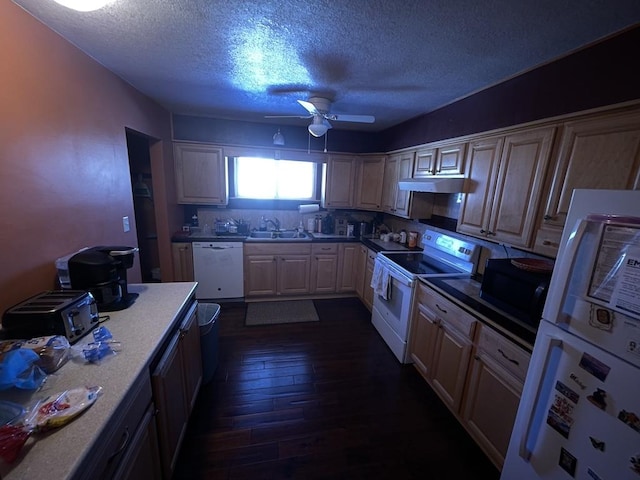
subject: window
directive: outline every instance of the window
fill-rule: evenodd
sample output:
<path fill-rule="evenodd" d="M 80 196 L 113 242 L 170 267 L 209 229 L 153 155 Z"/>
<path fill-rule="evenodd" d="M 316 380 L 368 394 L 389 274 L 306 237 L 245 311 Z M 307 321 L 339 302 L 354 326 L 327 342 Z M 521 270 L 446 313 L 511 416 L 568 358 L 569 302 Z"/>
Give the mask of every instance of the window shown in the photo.
<path fill-rule="evenodd" d="M 239 199 L 312 201 L 317 199 L 318 164 L 314 162 L 285 160 L 275 160 L 266 158 L 246 157 L 236 157 L 234 162 L 233 175 L 235 197 Z"/>

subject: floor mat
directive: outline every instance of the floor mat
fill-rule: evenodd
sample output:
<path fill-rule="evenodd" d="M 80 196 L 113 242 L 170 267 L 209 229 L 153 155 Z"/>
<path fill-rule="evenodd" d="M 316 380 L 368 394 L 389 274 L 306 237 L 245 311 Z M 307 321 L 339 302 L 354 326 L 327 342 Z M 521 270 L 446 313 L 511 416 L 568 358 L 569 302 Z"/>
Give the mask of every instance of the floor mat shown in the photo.
<path fill-rule="evenodd" d="M 292 301 L 284 301 L 264 302 L 248 303 L 245 324 L 246 326 L 273 324 L 307 322 L 320 321 L 312 300 L 294 300 Z"/>

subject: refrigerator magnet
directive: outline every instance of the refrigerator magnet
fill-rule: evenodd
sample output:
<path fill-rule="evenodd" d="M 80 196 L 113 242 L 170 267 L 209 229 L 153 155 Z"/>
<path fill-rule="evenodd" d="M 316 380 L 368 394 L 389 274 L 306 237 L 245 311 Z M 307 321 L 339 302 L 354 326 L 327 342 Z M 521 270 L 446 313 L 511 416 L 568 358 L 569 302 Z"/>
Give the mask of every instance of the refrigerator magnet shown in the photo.
<path fill-rule="evenodd" d="M 597 329 L 607 331 L 611 331 L 613 327 L 614 321 L 614 312 L 608 309 L 592 304 L 591 303 L 589 321 L 589 325 Z"/>
<path fill-rule="evenodd" d="M 597 450 L 604 452 L 605 450 L 605 442 L 601 440 L 594 438 L 596 437 L 589 436 L 590 441 L 592 446 Z"/>
<path fill-rule="evenodd" d="M 563 383 L 559 381 L 556 381 L 555 389 L 566 397 L 574 403 L 578 404 L 577 403 L 579 399 L 579 394 Z"/>
<path fill-rule="evenodd" d="M 579 366 L 603 382 L 605 381 L 607 376 L 610 371 L 610 367 L 605 364 L 599 360 L 585 352 L 584 352 L 579 363 Z"/>
<path fill-rule="evenodd" d="M 565 438 L 569 439 L 569 434 L 574 420 L 572 416 L 574 406 L 568 402 L 566 398 L 559 395 L 555 395 L 555 399 L 548 412 L 546 423 L 550 426 Z"/>
<path fill-rule="evenodd" d="M 630 458 L 630 469 L 636 473 L 636 474 L 640 475 L 640 453 L 635 455 Z"/>
<path fill-rule="evenodd" d="M 622 410 L 618 415 L 618 419 L 622 421 L 636 431 L 640 433 L 640 418 L 635 413 L 626 411 Z"/>
<path fill-rule="evenodd" d="M 605 410 L 607 405 L 606 402 L 606 391 L 596 387 L 596 391 L 587 397 L 589 401 L 600 409 Z"/>
<path fill-rule="evenodd" d="M 561 451 L 559 461 L 559 466 L 562 468 L 573 477 L 575 476 L 576 467 L 577 465 L 577 461 L 576 457 L 569 453 L 566 449 L 561 447 Z"/>
<path fill-rule="evenodd" d="M 572 373 L 570 375 L 570 379 L 573 381 L 583 390 L 587 387 L 586 386 L 576 374 Z"/>

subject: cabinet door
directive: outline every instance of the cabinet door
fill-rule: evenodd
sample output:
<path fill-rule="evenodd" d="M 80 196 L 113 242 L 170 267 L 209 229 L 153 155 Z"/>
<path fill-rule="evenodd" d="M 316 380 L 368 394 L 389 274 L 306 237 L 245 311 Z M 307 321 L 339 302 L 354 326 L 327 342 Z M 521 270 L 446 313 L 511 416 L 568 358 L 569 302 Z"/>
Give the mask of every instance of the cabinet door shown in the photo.
<path fill-rule="evenodd" d="M 310 255 L 284 255 L 278 258 L 278 270 L 277 274 L 278 294 L 283 295 L 310 293 Z"/>
<path fill-rule="evenodd" d="M 396 198 L 397 190 L 398 167 L 399 163 L 399 155 L 393 155 L 388 157 L 385 163 L 383 183 L 382 206 L 383 211 L 390 213 L 395 213 Z"/>
<path fill-rule="evenodd" d="M 457 229 L 461 233 L 477 236 L 484 236 L 491 210 L 497 175 L 498 163 L 502 150 L 503 138 L 495 137 L 476 141 L 471 143 L 467 156 L 466 162 L 467 191 L 463 196 Z"/>
<path fill-rule="evenodd" d="M 418 303 L 412 322 L 412 328 L 409 347 L 411 358 L 413 359 L 415 368 L 420 372 L 425 379 L 429 379 L 432 375 L 432 370 L 434 359 L 434 353 L 439 330 L 438 326 L 440 322 L 434 312 L 426 305 Z"/>
<path fill-rule="evenodd" d="M 545 176 L 548 167 L 555 126 L 506 136 L 499 167 L 496 191 L 491 209 L 490 220 L 485 228 L 490 239 L 502 241 L 514 246 L 529 247 L 531 244 Z"/>
<path fill-rule="evenodd" d="M 577 188 L 602 189 L 640 189 L 640 111 L 631 114 L 611 115 L 588 120 L 569 122 L 565 124 L 560 142 L 558 160 L 555 166 L 552 184 L 545 211 L 545 224 L 562 228 L 565 222 L 573 190 Z"/>
<path fill-rule="evenodd" d="M 202 362 L 199 326 L 197 320 L 197 311 L 195 308 L 184 321 L 179 330 L 181 339 L 180 346 L 182 361 L 184 368 L 184 376 L 186 403 L 188 410 L 188 415 L 190 415 L 195 404 L 202 381 Z"/>
<path fill-rule="evenodd" d="M 192 255 L 192 244 L 187 242 L 181 243 L 176 242 L 172 244 L 172 253 L 173 267 L 174 281 L 187 281 L 191 282 L 194 281 L 193 256 Z"/>
<path fill-rule="evenodd" d="M 175 143 L 174 148 L 174 158 L 177 194 L 177 203 L 216 205 L 226 205 L 228 201 L 228 175 L 226 161 L 221 148 L 207 145 Z"/>
<path fill-rule="evenodd" d="M 356 172 L 356 167 L 355 158 L 351 156 L 330 155 L 327 165 L 326 186 L 324 204 L 325 208 L 353 208 L 354 204 L 354 192 Z"/>
<path fill-rule="evenodd" d="M 317 253 L 312 255 L 311 278 L 311 293 L 335 293 L 336 289 L 336 285 L 338 264 L 338 254 L 327 254 Z"/>
<path fill-rule="evenodd" d="M 273 255 L 250 255 L 244 257 L 244 292 L 245 296 L 252 296 L 277 295 L 277 258 Z"/>
<path fill-rule="evenodd" d="M 158 436 L 164 475 L 165 478 L 170 478 L 178 456 L 178 451 L 186 430 L 189 410 L 184 385 L 184 369 L 180 347 L 181 333 L 176 331 L 152 376 L 154 399 L 157 409 L 157 414 L 156 418 L 158 430 Z"/>
<path fill-rule="evenodd" d="M 414 153 L 411 152 L 400 154 L 398 161 L 397 174 L 396 180 L 394 183 L 394 187 L 396 191 L 396 200 L 393 214 L 408 217 L 410 212 L 410 207 L 412 196 L 412 192 L 398 189 L 398 182 L 399 180 L 411 177 L 413 171 L 414 159 Z"/>
<path fill-rule="evenodd" d="M 460 334 L 446 322 L 441 321 L 438 326 L 438 338 L 435 343 L 435 347 L 431 381 L 431 385 L 443 401 L 454 413 L 459 413 L 465 381 L 472 349 L 472 342 Z"/>
<path fill-rule="evenodd" d="M 337 292 L 355 291 L 356 287 L 356 265 L 358 244 L 352 243 L 339 243 L 338 268 L 338 273 Z"/>
<path fill-rule="evenodd" d="M 364 301 L 364 293 L 366 272 L 367 262 L 367 258 L 368 248 L 361 244 L 359 244 L 356 253 L 356 259 L 355 263 L 356 275 L 355 284 L 356 292 L 359 298 Z"/>
<path fill-rule="evenodd" d="M 385 163 L 385 156 L 366 156 L 358 159 L 358 172 L 357 179 L 355 208 L 374 211 L 381 211 Z"/>
<path fill-rule="evenodd" d="M 160 465 L 160 457 L 157 440 L 157 431 L 155 423 L 154 414 L 155 407 L 152 402 L 148 408 L 131 440 L 121 463 L 117 471 L 112 478 L 114 480 L 136 480 L 141 479 L 158 480 L 162 478 L 162 473 Z"/>
<path fill-rule="evenodd" d="M 375 258 L 377 254 L 374 250 L 368 249 L 367 257 L 366 272 L 365 271 L 364 289 L 363 300 L 366 307 L 371 311 L 373 307 L 374 294 L 374 290 L 371 286 L 375 261 Z"/>
<path fill-rule="evenodd" d="M 504 462 L 522 391 L 522 383 L 487 355 L 481 353 L 476 355 L 472 363 L 469 386 L 466 397 L 463 418 L 468 430 L 472 436 L 498 468 L 501 469 Z"/>
<path fill-rule="evenodd" d="M 413 176 L 415 178 L 432 176 L 436 171 L 436 148 L 425 148 L 417 151 L 415 155 L 415 162 Z"/>
<path fill-rule="evenodd" d="M 438 147 L 435 169 L 435 174 L 444 174 L 448 175 L 461 174 L 464 172 L 464 161 L 466 150 L 466 143 L 459 143 L 450 145 Z"/>

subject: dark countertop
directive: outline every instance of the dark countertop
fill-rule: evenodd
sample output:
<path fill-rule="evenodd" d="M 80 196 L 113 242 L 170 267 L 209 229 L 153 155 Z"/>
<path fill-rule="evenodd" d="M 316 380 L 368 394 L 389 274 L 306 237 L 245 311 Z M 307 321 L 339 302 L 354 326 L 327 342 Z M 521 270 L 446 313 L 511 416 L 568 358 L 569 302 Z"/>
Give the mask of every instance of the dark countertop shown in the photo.
<path fill-rule="evenodd" d="M 480 320 L 480 321 L 516 342 L 526 350 L 531 352 L 535 340 L 536 332 L 535 328 L 496 308 L 488 303 L 480 297 L 481 282 L 479 276 L 467 278 L 453 278 L 439 277 L 421 278 L 420 281 L 432 288 Z"/>
<path fill-rule="evenodd" d="M 315 233 L 309 233 L 312 243 L 362 243 L 376 252 L 393 250 L 416 251 L 422 251 L 422 248 L 409 248 L 396 242 L 382 242 L 381 240 L 368 237 L 347 237 L 343 235 Z M 172 242 L 177 243 L 208 242 L 248 242 L 246 234 L 202 234 L 204 233 L 191 234 L 184 232 L 176 232 L 172 237 Z M 255 239 L 251 239 L 250 243 L 259 243 L 262 241 Z M 286 243 L 286 240 L 279 239 L 276 243 Z M 264 240 L 263 243 L 272 243 L 272 240 Z M 300 240 L 292 240 L 292 243 L 300 243 Z"/>

